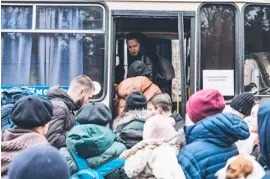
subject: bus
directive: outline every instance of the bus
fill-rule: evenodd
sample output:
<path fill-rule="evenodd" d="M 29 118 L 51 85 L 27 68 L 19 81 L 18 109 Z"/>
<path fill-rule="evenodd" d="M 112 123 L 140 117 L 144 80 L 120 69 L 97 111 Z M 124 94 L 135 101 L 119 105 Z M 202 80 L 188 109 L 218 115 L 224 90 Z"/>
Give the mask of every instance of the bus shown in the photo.
<path fill-rule="evenodd" d="M 139 32 L 146 36 L 150 50 L 167 59 L 173 66 L 175 78 L 169 81 L 169 92 L 177 108 L 184 114 L 186 102 L 191 94 L 201 89 L 211 88 L 218 89 L 224 96 L 226 100 L 230 100 L 236 95 L 242 92 L 252 92 L 261 98 L 269 98 L 270 92 L 270 0 L 264 0 L 209 0 L 205 1 L 193 0 L 108 0 L 101 1 L 83 0 L 46 0 L 42 1 L 32 0 L 1 0 L 1 89 L 17 86 L 27 86 L 39 95 L 45 95 L 49 86 L 59 84 L 66 90 L 72 78 L 78 75 L 85 74 L 93 80 L 97 89 L 93 101 L 103 102 L 112 109 L 115 96 L 116 66 L 124 68 L 126 75 L 129 59 L 125 35 L 131 32 Z"/>

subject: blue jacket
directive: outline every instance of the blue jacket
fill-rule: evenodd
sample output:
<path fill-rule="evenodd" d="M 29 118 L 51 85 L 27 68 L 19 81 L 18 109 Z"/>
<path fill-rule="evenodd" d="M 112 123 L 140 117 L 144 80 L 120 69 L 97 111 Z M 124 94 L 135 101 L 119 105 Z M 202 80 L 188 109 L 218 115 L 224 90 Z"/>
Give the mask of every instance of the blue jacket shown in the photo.
<path fill-rule="evenodd" d="M 240 139 L 241 140 L 247 139 L 249 136 L 249 129 L 247 125 L 243 119 L 231 113 L 221 113 L 214 116 L 209 117 L 202 120 L 195 125 L 186 127 L 185 130 L 186 140 L 187 144 L 178 155 L 178 161 L 182 168 L 184 172 L 187 179 L 215 179 L 215 173 L 220 169 L 224 167 L 228 159 L 239 154 L 236 146 L 234 143 Z"/>
<path fill-rule="evenodd" d="M 267 166 L 269 170 L 270 168 L 270 131 L 269 133 L 270 125 L 270 103 L 269 101 L 264 103 L 260 106 L 258 113 L 258 129 L 260 145 L 260 152 L 262 159 L 265 163 Z"/>

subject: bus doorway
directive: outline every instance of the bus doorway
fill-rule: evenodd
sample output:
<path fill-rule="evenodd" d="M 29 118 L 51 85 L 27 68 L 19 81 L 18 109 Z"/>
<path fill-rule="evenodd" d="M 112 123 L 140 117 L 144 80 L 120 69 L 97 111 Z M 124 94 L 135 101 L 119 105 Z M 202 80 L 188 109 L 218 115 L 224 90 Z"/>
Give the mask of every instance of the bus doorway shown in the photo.
<path fill-rule="evenodd" d="M 167 92 L 172 98 L 174 109 L 181 113 L 184 116 L 186 102 L 194 88 L 194 82 L 191 83 L 190 80 L 194 74 L 191 72 L 194 67 L 194 25 L 195 19 L 193 12 L 169 12 L 149 11 L 145 12 L 129 11 L 112 11 L 112 17 L 114 30 L 113 34 L 114 40 L 114 48 L 113 50 L 115 53 L 112 58 L 115 63 L 115 84 L 119 83 L 127 77 L 128 68 L 130 64 L 130 57 L 127 46 L 126 40 L 127 34 L 132 33 L 130 32 L 142 34 L 142 45 L 144 49 L 154 57 L 160 57 L 168 61 L 172 66 L 174 71 L 174 75 L 173 79 L 165 80 L 158 80 L 154 82 L 160 87 L 163 92 Z M 164 79 L 164 75 L 158 74 L 158 79 Z M 160 59 L 156 58 L 153 58 L 154 63 L 158 63 Z"/>

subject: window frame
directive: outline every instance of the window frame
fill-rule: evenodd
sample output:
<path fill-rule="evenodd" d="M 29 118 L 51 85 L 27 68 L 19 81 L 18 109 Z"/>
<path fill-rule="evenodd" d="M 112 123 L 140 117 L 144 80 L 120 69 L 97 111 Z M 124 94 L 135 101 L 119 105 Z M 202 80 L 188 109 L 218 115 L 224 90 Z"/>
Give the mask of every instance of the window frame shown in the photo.
<path fill-rule="evenodd" d="M 241 92 L 245 92 L 244 89 L 244 74 L 245 56 L 245 13 L 246 7 L 251 6 L 270 6 L 270 4 L 268 3 L 245 3 L 241 10 L 241 20 L 240 22 L 242 35 L 240 36 L 241 40 L 242 47 L 240 48 L 241 52 L 241 56 L 242 56 L 240 63 L 241 63 L 239 70 L 241 73 L 240 72 L 241 78 L 240 85 L 239 85 Z M 254 95 L 260 98 L 262 97 L 266 97 L 269 98 L 270 96 L 270 95 Z"/>
<path fill-rule="evenodd" d="M 1 29 L 1 34 L 4 33 L 28 33 L 37 34 L 35 33 L 42 34 L 53 34 L 57 33 L 64 34 L 74 34 L 72 33 L 81 34 L 103 34 L 104 36 L 104 56 L 103 77 L 102 94 L 99 98 L 93 99 L 90 100 L 93 101 L 100 101 L 104 100 L 107 94 L 108 89 L 108 75 L 107 70 L 109 66 L 108 65 L 108 44 L 109 38 L 108 40 L 109 24 L 108 19 L 109 13 L 108 6 L 103 2 L 74 3 L 64 2 L 61 4 L 58 2 L 55 3 L 51 2 L 43 2 L 41 3 L 37 1 L 29 3 L 28 2 L 24 3 L 20 2 L 2 2 L 1 7 L 4 6 L 13 6 L 17 7 L 22 6 L 27 7 L 27 6 L 31 7 L 32 5 L 32 28 L 30 29 Z M 94 6 L 102 8 L 103 16 L 102 29 L 96 30 L 75 30 L 47 29 L 37 29 L 36 25 L 37 19 L 36 21 L 37 13 L 37 7 L 94 7 Z M 48 87 L 49 89 L 49 86 L 44 84 L 45 85 L 22 85 L 25 86 L 29 86 L 30 88 L 43 87 Z M 8 87 L 23 86 L 21 85 L 8 85 L 2 84 L 0 85 L 4 87 Z M 64 86 L 60 85 L 65 89 L 69 88 L 67 87 L 69 86 Z"/>
<path fill-rule="evenodd" d="M 207 3 L 201 3 L 197 10 L 197 45 L 197 60 L 196 73 L 197 78 L 196 91 L 201 90 L 202 78 L 201 71 L 202 73 L 201 62 L 201 25 L 200 12 L 204 5 L 229 5 L 233 7 L 234 8 L 235 16 L 235 62 L 234 67 L 235 65 L 234 72 L 234 95 L 236 95 L 240 93 L 240 88 L 241 78 L 243 71 L 239 70 L 239 68 L 241 65 L 242 54 L 240 51 L 241 42 L 239 38 L 241 34 L 239 23 L 240 21 L 240 10 L 236 4 L 235 3 L 217 2 L 211 2 Z"/>

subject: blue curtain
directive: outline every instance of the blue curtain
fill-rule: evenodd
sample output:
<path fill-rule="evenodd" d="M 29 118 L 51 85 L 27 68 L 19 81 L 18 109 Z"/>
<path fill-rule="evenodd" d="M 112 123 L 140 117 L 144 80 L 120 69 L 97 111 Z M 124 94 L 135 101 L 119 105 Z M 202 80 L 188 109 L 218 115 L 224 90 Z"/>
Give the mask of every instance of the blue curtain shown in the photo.
<path fill-rule="evenodd" d="M 68 85 L 71 79 L 78 75 L 83 74 L 83 40 L 84 34 L 40 34 L 6 33 L 2 33 L 2 84 L 7 85 L 53 85 L 55 84 Z M 37 17 L 37 29 L 55 29 L 70 30 L 83 29 L 84 13 L 78 8 L 68 8 L 47 7 L 45 8 L 38 8 Z M 31 23 L 29 23 L 29 16 L 33 14 L 20 7 L 21 8 L 15 7 L 11 9 L 12 13 L 3 13 L 7 8 L 2 8 L 2 24 L 2 28 L 15 29 L 22 29 L 31 28 Z"/>
<path fill-rule="evenodd" d="M 29 84 L 30 69 L 31 53 L 32 43 L 32 39 L 31 35 L 27 34 L 15 33 L 2 33 L 1 36 L 2 48 L 1 46 L 2 54 L 2 84 L 18 84 L 20 83 L 25 84 Z M 31 17 L 32 19 L 32 12 L 31 8 L 24 7 L 20 8 L 16 7 L 14 8 L 9 7 L 1 9 L 2 15 L 1 19 L 2 23 L 2 29 L 30 29 L 32 24 Z"/>
<path fill-rule="evenodd" d="M 83 73 L 83 34 L 43 34 L 39 36 L 38 45 L 38 58 L 40 63 L 39 70 L 39 75 L 41 84 L 47 83 L 50 84 L 64 84 L 68 85 L 71 79 L 78 75 Z M 38 11 L 38 29 L 59 29 L 66 30 L 79 29 L 83 29 L 83 14 L 79 8 L 53 8 L 40 8 Z"/>

